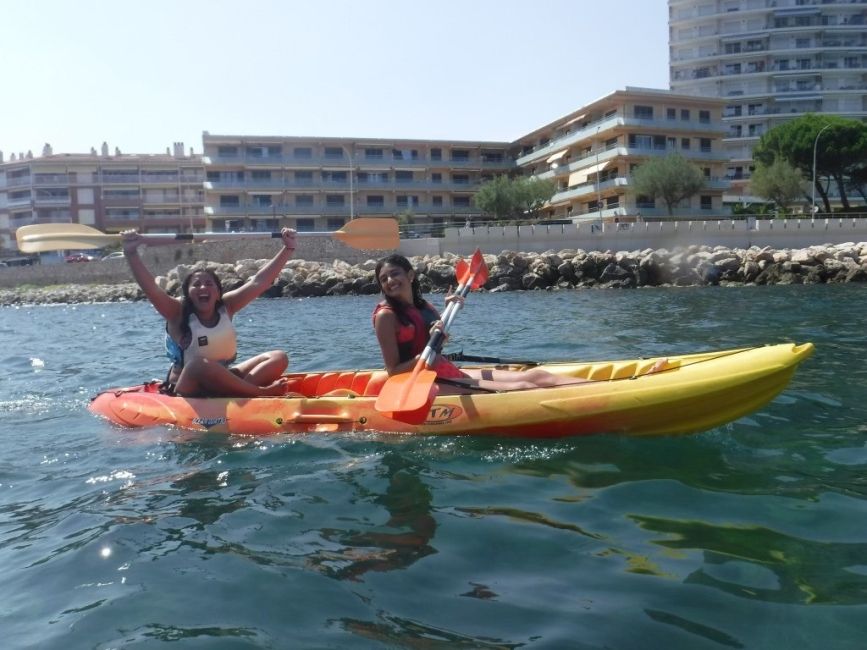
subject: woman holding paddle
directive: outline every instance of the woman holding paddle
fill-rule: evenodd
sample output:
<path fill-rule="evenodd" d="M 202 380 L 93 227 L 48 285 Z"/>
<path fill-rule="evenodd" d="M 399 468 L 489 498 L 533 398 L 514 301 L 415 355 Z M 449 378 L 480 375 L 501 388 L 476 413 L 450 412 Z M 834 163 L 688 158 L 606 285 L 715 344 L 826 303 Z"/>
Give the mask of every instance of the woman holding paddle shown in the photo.
<path fill-rule="evenodd" d="M 393 254 L 379 260 L 375 268 L 375 277 L 385 299 L 376 306 L 373 316 L 374 327 L 381 349 L 386 369 L 390 375 L 411 372 L 416 365 L 428 342 L 429 336 L 438 330 L 443 332 L 443 323 L 437 310 L 423 298 L 419 282 L 409 261 L 403 255 Z M 571 377 L 560 377 L 538 368 L 519 371 L 495 369 L 461 369 L 438 353 L 431 368 L 439 378 L 458 380 L 469 388 L 476 387 L 487 390 L 510 390 L 527 389 L 579 383 L 585 381 Z M 463 300 L 458 296 L 448 296 L 446 302 Z"/>
<path fill-rule="evenodd" d="M 182 282 L 182 297 L 176 299 L 159 287 L 138 253 L 139 246 L 151 240 L 131 229 L 122 233 L 123 251 L 136 282 L 161 316 L 166 319 L 166 352 L 172 362 L 167 381 L 170 390 L 185 397 L 226 396 L 257 397 L 283 394 L 285 390 L 280 378 L 288 365 L 288 357 L 283 351 L 275 350 L 263 353 L 235 365 L 236 335 L 232 317 L 270 287 L 296 248 L 296 231 L 285 227 L 280 234 L 283 245 L 278 253 L 240 287 L 224 293 L 219 279 L 213 271 L 202 268 L 194 270 Z"/>

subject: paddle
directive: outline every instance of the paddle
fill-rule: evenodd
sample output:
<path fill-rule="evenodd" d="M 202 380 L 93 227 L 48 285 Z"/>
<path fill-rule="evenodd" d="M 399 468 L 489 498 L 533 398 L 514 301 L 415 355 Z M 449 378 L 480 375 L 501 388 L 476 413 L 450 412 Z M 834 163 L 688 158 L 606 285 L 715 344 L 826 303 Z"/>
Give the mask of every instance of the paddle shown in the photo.
<path fill-rule="evenodd" d="M 100 248 L 121 242 L 121 234 L 107 234 L 86 225 L 75 223 L 52 223 L 21 226 L 16 231 L 17 246 L 24 254 L 58 250 Z M 370 250 L 390 250 L 399 247 L 399 235 L 397 223 L 394 219 L 378 218 L 358 218 L 350 221 L 336 231 L 326 232 L 297 232 L 298 237 L 329 235 L 354 248 Z M 141 235 L 145 243 L 149 240 L 164 242 L 169 241 L 184 243 L 230 239 L 281 238 L 280 232 L 205 232 L 201 233 L 154 233 Z"/>
<path fill-rule="evenodd" d="M 463 301 L 451 301 L 446 307 L 442 315 L 443 328 L 433 334 L 411 373 L 402 373 L 389 377 L 380 392 L 375 405 L 376 411 L 396 413 L 416 411 L 425 407 L 434 396 L 436 372 L 430 369 L 445 339 L 445 335 Z M 488 273 L 481 251 L 477 249 L 473 256 L 469 265 L 459 263 L 456 267 L 459 283 L 456 295 L 464 298 L 470 290 L 480 287 L 487 281 Z"/>

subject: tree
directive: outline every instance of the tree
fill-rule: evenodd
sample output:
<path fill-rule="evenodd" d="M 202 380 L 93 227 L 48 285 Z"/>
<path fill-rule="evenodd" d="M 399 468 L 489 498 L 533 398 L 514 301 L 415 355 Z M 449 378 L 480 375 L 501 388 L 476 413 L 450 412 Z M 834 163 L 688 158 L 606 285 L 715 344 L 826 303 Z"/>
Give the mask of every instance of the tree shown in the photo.
<path fill-rule="evenodd" d="M 663 157 L 650 159 L 638 166 L 632 173 L 632 180 L 633 190 L 636 194 L 661 199 L 666 205 L 669 216 L 673 215 L 674 207 L 683 200 L 698 193 L 705 186 L 705 179 L 701 170 L 676 152 Z"/>
<path fill-rule="evenodd" d="M 543 205 L 549 201 L 556 191 L 556 186 L 552 181 L 527 178 L 510 179 L 504 174 L 482 185 L 473 198 L 474 204 L 481 210 L 498 220 L 531 218 L 536 216 Z"/>
<path fill-rule="evenodd" d="M 790 204 L 796 200 L 805 196 L 803 174 L 783 158 L 777 158 L 769 165 L 758 162 L 751 176 L 750 183 L 753 193 L 774 202 L 779 208 L 786 210 Z"/>
<path fill-rule="evenodd" d="M 520 216 L 537 218 L 539 211 L 552 197 L 556 191 L 556 184 L 550 180 L 542 180 L 534 178 L 522 178 L 513 181 L 516 207 Z"/>
<path fill-rule="evenodd" d="M 844 210 L 849 208 L 847 189 L 850 177 L 867 157 L 867 125 L 859 121 L 830 115 L 808 114 L 777 126 L 763 135 L 753 152 L 754 160 L 769 166 L 776 158 L 781 158 L 800 170 L 803 176 L 812 180 L 814 155 L 815 150 L 816 171 L 815 188 L 824 203 L 826 213 L 831 211 L 828 190 L 831 183 L 836 184 Z"/>

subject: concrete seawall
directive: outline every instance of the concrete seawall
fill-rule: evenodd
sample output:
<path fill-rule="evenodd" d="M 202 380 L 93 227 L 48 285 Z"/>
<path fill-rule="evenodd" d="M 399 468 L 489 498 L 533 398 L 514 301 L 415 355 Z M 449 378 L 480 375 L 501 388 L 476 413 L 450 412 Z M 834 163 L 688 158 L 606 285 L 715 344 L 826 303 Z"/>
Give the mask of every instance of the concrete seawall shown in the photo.
<path fill-rule="evenodd" d="M 648 249 L 671 249 L 693 245 L 722 246 L 729 248 L 770 247 L 774 249 L 801 249 L 816 245 L 867 241 L 867 218 L 837 218 L 825 219 L 737 220 L 650 222 L 593 225 L 589 224 L 569 224 L 514 226 L 493 226 L 473 228 L 447 228 L 440 245 L 443 251 L 466 256 L 479 247 L 485 253 L 497 253 L 503 250 L 526 252 L 539 252 L 572 248 L 590 251 L 626 251 Z M 409 239 L 401 244 L 402 251 L 412 245 Z"/>

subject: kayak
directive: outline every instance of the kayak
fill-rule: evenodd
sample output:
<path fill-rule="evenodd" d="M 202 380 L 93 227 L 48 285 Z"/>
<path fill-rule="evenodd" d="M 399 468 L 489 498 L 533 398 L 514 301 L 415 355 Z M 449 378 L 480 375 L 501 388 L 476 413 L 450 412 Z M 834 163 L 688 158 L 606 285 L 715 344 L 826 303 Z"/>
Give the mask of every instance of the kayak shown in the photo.
<path fill-rule="evenodd" d="M 789 343 L 675 356 L 628 360 L 586 362 L 572 361 L 543 363 L 538 366 L 557 375 L 585 379 L 582 383 L 516 391 L 448 395 L 443 387 L 430 404 L 414 412 L 380 412 L 375 409 L 376 396 L 388 377 L 384 370 L 355 370 L 286 374 L 286 395 L 256 398 L 187 398 L 160 393 L 159 382 L 105 391 L 93 398 L 89 410 L 123 427 L 173 426 L 185 429 L 225 433 L 258 435 L 320 432 L 397 433 L 424 435 L 463 435 L 550 438 L 606 433 L 640 436 L 682 434 L 703 431 L 736 419 L 763 407 L 786 387 L 800 362 L 812 354 L 814 345 Z M 518 369 L 530 366 L 512 364 L 486 367 Z"/>

